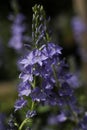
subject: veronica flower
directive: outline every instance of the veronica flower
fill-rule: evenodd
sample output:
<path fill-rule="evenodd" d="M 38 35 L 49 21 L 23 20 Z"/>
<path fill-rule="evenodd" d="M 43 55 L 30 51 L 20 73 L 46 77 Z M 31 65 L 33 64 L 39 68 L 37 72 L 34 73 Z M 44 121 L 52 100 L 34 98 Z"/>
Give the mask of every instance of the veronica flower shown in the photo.
<path fill-rule="evenodd" d="M 40 65 L 42 65 L 42 61 L 47 59 L 47 58 L 44 53 L 43 54 L 40 50 L 36 49 L 32 51 L 27 55 L 29 56 L 26 56 L 26 58 L 20 61 L 21 62 L 19 63 L 24 65 L 24 68 L 28 66 L 29 65 L 33 65 L 37 63 Z"/>
<path fill-rule="evenodd" d="M 57 54 L 61 54 L 61 52 L 62 48 L 57 45 L 56 45 L 53 43 L 48 43 L 47 46 L 44 47 L 42 51 L 47 57 L 51 57 L 56 54 L 59 55 Z"/>
<path fill-rule="evenodd" d="M 31 87 L 29 83 L 27 82 L 21 82 L 19 85 L 18 89 L 19 93 L 19 96 L 25 96 L 23 95 L 28 96 L 29 96 L 29 95 L 31 92 Z"/>
<path fill-rule="evenodd" d="M 22 98 L 21 98 L 19 99 L 15 102 L 14 108 L 15 106 L 15 111 L 16 111 L 24 107 L 25 105 L 26 107 L 27 101 Z"/>
<path fill-rule="evenodd" d="M 41 89 L 37 87 L 32 91 L 32 92 L 30 96 L 31 96 L 33 101 L 38 101 L 36 102 L 45 101 L 46 100 L 46 96 L 47 96 L 45 92 Z"/>
<path fill-rule="evenodd" d="M 34 112 L 35 106 L 33 105 L 41 103 L 42 105 L 58 106 L 59 109 L 63 108 L 63 109 L 67 107 L 65 106 L 69 106 L 66 108 L 71 108 L 69 109 L 75 112 L 76 99 L 75 101 L 75 99 L 73 87 L 70 86 L 70 83 L 72 83 L 72 80 L 70 76 L 71 76 L 67 66 L 64 61 L 60 57 L 62 48 L 54 43 L 50 41 L 50 37 L 48 32 L 47 31 L 47 23 L 45 15 L 45 13 L 42 6 L 39 6 L 35 5 L 35 6 L 33 9 L 34 13 L 32 23 L 33 21 L 32 32 L 32 40 L 31 51 L 30 49 L 21 61 L 19 62 L 22 67 L 20 76 L 19 77 L 21 80 L 21 84 L 19 84 L 19 90 L 18 88 L 19 98 L 15 104 L 15 111 L 20 109 L 24 107 L 29 102 L 26 100 L 24 100 L 29 98 L 31 103 L 31 107 L 29 111 L 27 113 L 26 117 L 30 119 L 32 117 L 36 114 Z M 59 115 L 61 116 L 57 116 L 57 120 L 60 122 L 62 122 L 66 120 L 68 118 L 63 114 Z M 42 35 L 43 31 L 45 36 L 41 37 L 42 41 L 41 43 L 40 38 L 38 42 L 38 38 Z M 38 34 L 38 30 L 40 29 L 41 33 Z M 41 29 L 40 27 L 41 24 Z M 40 19 L 39 17 L 40 15 Z M 43 28 L 42 26 L 43 24 Z"/>
<path fill-rule="evenodd" d="M 80 84 L 78 77 L 74 75 L 70 75 L 69 79 L 68 77 L 67 80 L 68 83 L 71 87 L 75 88 L 73 87 L 77 88 L 81 85 Z"/>
<path fill-rule="evenodd" d="M 28 81 L 32 82 L 33 81 L 33 77 L 32 73 L 26 73 L 22 72 L 19 76 L 19 78 L 23 80 L 23 82 L 27 82 Z"/>

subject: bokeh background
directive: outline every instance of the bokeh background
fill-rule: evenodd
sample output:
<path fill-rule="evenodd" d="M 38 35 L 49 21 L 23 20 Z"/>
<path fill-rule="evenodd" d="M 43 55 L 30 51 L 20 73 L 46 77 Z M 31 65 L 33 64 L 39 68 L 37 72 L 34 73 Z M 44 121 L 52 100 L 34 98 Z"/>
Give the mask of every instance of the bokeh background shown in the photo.
<path fill-rule="evenodd" d="M 1 121 L 0 126 L 2 123 L 2 129 L 0 129 L 1 130 L 5 130 L 6 128 L 6 124 L 9 118 L 10 113 L 13 112 L 14 107 L 14 103 L 17 98 L 17 85 L 19 81 L 18 76 L 20 72 L 20 67 L 19 69 L 18 62 L 19 60 L 25 52 L 24 46 L 30 43 L 31 42 L 32 12 L 32 7 L 36 4 L 41 4 L 43 5 L 46 12 L 48 18 L 50 16 L 51 20 L 49 25 L 50 27 L 52 38 L 53 41 L 63 47 L 62 54 L 63 57 L 66 58 L 66 62 L 68 62 L 71 73 L 72 71 L 77 77 L 79 86 L 76 91 L 77 96 L 80 103 L 86 110 L 87 106 L 87 102 L 86 104 L 87 98 L 86 96 L 87 92 L 87 40 L 87 1 L 85 0 L 60 0 L 62 1 L 54 0 L 38 0 L 34 1 L 30 0 L 0 0 L 0 123 Z M 41 107 L 40 111 L 43 113 L 48 112 L 49 108 L 43 110 Z M 20 113 L 17 113 L 17 119 L 21 118 Z"/>

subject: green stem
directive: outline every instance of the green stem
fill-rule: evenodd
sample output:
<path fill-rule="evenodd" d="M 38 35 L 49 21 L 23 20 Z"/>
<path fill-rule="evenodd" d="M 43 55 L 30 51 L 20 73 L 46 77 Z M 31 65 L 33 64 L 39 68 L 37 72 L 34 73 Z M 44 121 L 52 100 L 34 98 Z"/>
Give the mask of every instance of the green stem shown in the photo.
<path fill-rule="evenodd" d="M 56 87 L 58 87 L 60 83 L 59 84 L 58 78 L 56 74 L 56 70 L 54 65 L 52 65 L 52 66 L 54 77 L 56 81 Z"/>
<path fill-rule="evenodd" d="M 30 122 L 28 123 L 32 123 L 32 120 L 28 118 L 26 118 L 21 124 L 18 130 L 22 130 L 23 126 L 27 123 Z"/>
<path fill-rule="evenodd" d="M 35 102 L 33 100 L 31 107 L 31 112 L 34 108 Z"/>
<path fill-rule="evenodd" d="M 33 90 L 34 89 L 36 85 L 36 77 L 34 77 L 34 80 L 32 88 L 33 86 Z M 31 106 L 31 112 L 34 108 L 35 102 L 33 100 Z"/>
<path fill-rule="evenodd" d="M 34 82 L 32 83 L 33 82 L 29 82 L 33 89 L 35 88 L 36 82 L 36 77 L 34 77 Z"/>
<path fill-rule="evenodd" d="M 78 116 L 76 112 L 72 110 L 73 109 L 69 106 L 70 109 L 72 113 L 75 120 L 74 120 L 77 125 L 79 121 L 78 119 Z"/>
<path fill-rule="evenodd" d="M 28 123 L 32 123 L 32 119 L 28 118 L 26 118 L 21 124 L 18 130 L 22 130 L 23 127 L 26 123 L 30 122 Z M 31 84 L 33 88 L 35 88 L 36 80 L 35 76 L 34 78 L 34 82 L 32 83 Z M 34 108 L 35 102 L 33 100 L 31 106 L 31 112 Z"/>

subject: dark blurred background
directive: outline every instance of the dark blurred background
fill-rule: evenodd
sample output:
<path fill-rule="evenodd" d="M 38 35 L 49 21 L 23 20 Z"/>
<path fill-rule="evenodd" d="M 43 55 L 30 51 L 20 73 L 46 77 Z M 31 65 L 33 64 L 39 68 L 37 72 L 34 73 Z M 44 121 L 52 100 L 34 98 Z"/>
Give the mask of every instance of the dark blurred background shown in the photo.
<path fill-rule="evenodd" d="M 63 47 L 62 53 L 62 57 L 65 58 L 70 67 L 69 67 L 71 72 L 74 72 L 79 79 L 79 85 L 81 86 L 85 86 L 87 85 L 86 80 L 87 82 L 87 75 L 86 77 L 87 71 L 87 43 L 86 45 L 87 39 L 87 31 L 86 27 L 87 23 L 87 11 L 86 9 L 87 5 L 86 0 L 60 0 L 62 1 L 54 0 L 38 0 L 34 1 L 30 0 L 0 0 L 0 113 L 8 117 L 9 115 L 13 110 L 14 103 L 17 97 L 17 85 L 19 81 L 18 76 L 20 72 L 20 70 L 18 64 L 17 64 L 19 59 L 21 58 L 24 53 L 24 51 L 23 47 L 26 42 L 28 45 L 31 39 L 32 15 L 32 7 L 36 4 L 42 4 L 46 12 L 47 17 L 49 17 L 50 15 L 51 20 L 49 25 L 51 30 L 52 36 L 52 40 L 56 43 Z M 87 105 L 85 102 L 86 100 L 86 87 L 79 92 L 79 99 L 81 104 L 86 107 Z M 83 95 L 81 95 L 82 90 L 83 90 Z M 2 129 L 3 130 L 4 130 L 4 125 Z"/>

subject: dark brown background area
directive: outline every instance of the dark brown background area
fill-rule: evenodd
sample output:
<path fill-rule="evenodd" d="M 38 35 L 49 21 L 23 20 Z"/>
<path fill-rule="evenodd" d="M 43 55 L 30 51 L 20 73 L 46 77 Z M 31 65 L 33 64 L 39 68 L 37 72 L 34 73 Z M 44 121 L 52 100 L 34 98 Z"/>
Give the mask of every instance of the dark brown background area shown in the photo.
<path fill-rule="evenodd" d="M 50 17 L 54 17 L 54 16 L 62 11 L 64 11 L 71 12 L 72 10 L 72 0 L 34 0 L 36 1 L 30 0 L 17 0 L 18 4 L 19 4 L 19 8 L 20 12 L 24 13 L 26 15 L 31 15 L 32 17 L 32 6 L 34 6 L 36 4 L 42 4 L 44 7 L 46 11 L 46 14 L 52 16 Z M 0 16 L 7 16 L 9 12 L 11 12 L 13 10 L 10 3 L 11 3 L 12 0 L 0 0 Z"/>

